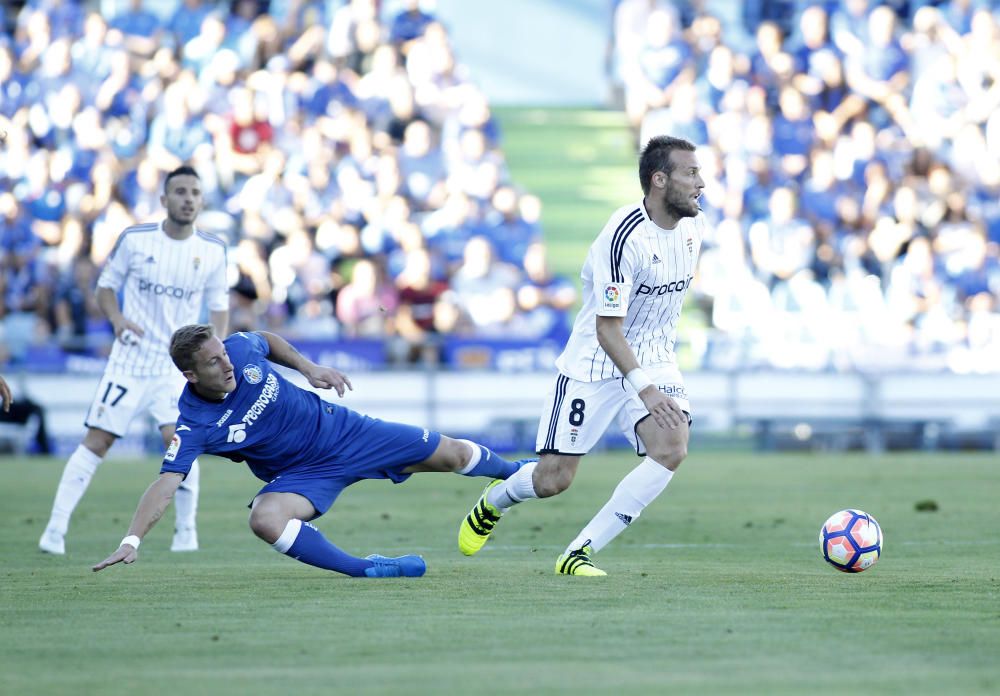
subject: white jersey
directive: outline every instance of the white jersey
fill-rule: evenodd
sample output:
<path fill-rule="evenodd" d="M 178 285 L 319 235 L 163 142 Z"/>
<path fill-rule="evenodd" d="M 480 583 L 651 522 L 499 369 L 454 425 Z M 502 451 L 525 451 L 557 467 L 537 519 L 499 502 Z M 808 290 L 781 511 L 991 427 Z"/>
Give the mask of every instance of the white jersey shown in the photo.
<path fill-rule="evenodd" d="M 201 318 L 203 302 L 212 311 L 227 311 L 229 307 L 227 280 L 226 246 L 219 238 L 197 231 L 185 240 L 175 240 L 166 234 L 160 222 L 127 227 L 118 239 L 96 284 L 123 294 L 122 315 L 143 329 L 144 335 L 132 345 L 114 341 L 107 368 L 107 373 L 140 377 L 167 375 L 177 371 L 169 356 L 169 344 L 172 334 L 183 325 L 197 323 Z"/>
<path fill-rule="evenodd" d="M 651 220 L 641 202 L 620 208 L 613 214 L 591 247 L 581 273 L 584 300 L 566 347 L 555 363 L 561 373 L 579 381 L 591 382 L 623 376 L 599 344 L 596 333 L 596 316 L 624 317 L 625 338 L 642 367 L 676 362 L 674 347 L 683 302 L 692 281 L 705 231 L 706 222 L 703 213 L 693 218 L 682 218 L 674 230 L 663 230 Z"/>

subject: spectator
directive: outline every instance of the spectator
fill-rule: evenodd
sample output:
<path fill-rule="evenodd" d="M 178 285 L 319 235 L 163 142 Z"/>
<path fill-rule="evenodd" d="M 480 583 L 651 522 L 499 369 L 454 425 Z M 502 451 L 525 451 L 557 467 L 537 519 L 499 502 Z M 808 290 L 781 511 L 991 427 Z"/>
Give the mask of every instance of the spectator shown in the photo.
<path fill-rule="evenodd" d="M 350 282 L 341 289 L 337 296 L 336 309 L 337 316 L 347 335 L 367 337 L 385 337 L 391 333 L 393 322 L 392 318 L 398 302 L 396 290 L 386 281 L 384 270 L 372 259 L 360 259 L 353 266 Z"/>
<path fill-rule="evenodd" d="M 143 0 L 129 0 L 127 9 L 115 16 L 110 23 L 111 28 L 121 32 L 125 39 L 125 46 L 135 57 L 150 58 L 158 47 L 159 38 L 162 33 L 162 23 L 156 15 L 144 8 Z"/>
<path fill-rule="evenodd" d="M 406 0 L 405 9 L 400 12 L 393 18 L 390 28 L 390 42 L 400 46 L 423 35 L 424 31 L 428 25 L 435 21 L 434 16 L 421 10 L 421 0 Z"/>
<path fill-rule="evenodd" d="M 447 283 L 434 277 L 431 256 L 427 249 L 417 248 L 406 254 L 406 263 L 396 280 L 399 296 L 399 303 L 396 316 L 396 328 L 402 340 L 401 360 L 406 363 L 420 363 L 435 364 L 440 361 L 440 344 L 437 338 L 439 332 L 435 320 L 436 307 L 448 288 Z"/>

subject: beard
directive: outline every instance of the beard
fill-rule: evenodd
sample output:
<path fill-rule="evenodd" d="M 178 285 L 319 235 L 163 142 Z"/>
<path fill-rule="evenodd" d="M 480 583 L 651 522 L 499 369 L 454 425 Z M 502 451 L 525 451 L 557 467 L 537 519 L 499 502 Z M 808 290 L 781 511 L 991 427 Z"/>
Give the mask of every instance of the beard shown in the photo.
<path fill-rule="evenodd" d="M 172 223 L 178 226 L 192 225 L 197 216 L 197 210 L 192 211 L 189 215 L 177 210 L 176 214 L 168 209 L 167 213 L 167 217 L 170 221 Z"/>
<path fill-rule="evenodd" d="M 663 197 L 663 203 L 665 211 L 673 217 L 678 219 L 697 216 L 701 209 L 697 202 L 689 198 L 678 195 L 673 191 L 666 191 Z"/>

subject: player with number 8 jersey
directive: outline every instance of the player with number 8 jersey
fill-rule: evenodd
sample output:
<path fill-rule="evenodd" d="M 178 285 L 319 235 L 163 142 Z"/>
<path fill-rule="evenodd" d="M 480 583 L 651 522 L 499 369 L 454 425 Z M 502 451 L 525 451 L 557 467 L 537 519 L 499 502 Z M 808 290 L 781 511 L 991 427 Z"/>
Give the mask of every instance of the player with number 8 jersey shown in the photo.
<path fill-rule="evenodd" d="M 644 508 L 663 491 L 686 454 L 691 407 L 674 352 L 682 305 L 692 281 L 707 223 L 698 202 L 704 186 L 693 143 L 662 135 L 651 139 L 639 157 L 639 178 L 644 198 L 615 211 L 592 245 L 581 272 L 584 302 L 564 351 L 555 362 L 559 372 L 545 402 L 536 439 L 537 465 L 527 465 L 505 481 L 492 483 L 459 528 L 459 548 L 464 554 L 473 555 L 483 546 L 502 515 L 509 508 L 528 499 L 549 497 L 567 489 L 575 476 L 580 458 L 589 452 L 614 423 L 645 459 L 619 483 L 610 500 L 570 543 L 555 564 L 556 574 L 604 576 L 590 558 L 637 519 Z"/>
<path fill-rule="evenodd" d="M 178 396 L 185 382 L 173 365 L 169 353 L 169 341 L 176 328 L 199 321 L 205 306 L 218 333 L 226 332 L 229 309 L 226 248 L 224 241 L 196 229 L 194 224 L 203 204 L 200 180 L 194 169 L 184 166 L 167 174 L 161 199 L 168 216 L 161 222 L 129 226 L 120 235 L 97 282 L 97 302 L 110 320 L 115 336 L 108 362 L 84 422 L 88 433 L 66 463 L 56 494 L 48 524 L 39 541 L 41 551 L 58 555 L 65 554 L 65 538 L 70 518 L 103 458 L 116 440 L 126 434 L 133 419 L 140 414 L 150 414 L 159 428 L 165 445 L 173 438 Z M 198 548 L 195 521 L 200 471 L 195 465 L 176 498 L 176 528 L 171 550 L 190 551 Z M 124 301 L 119 309 L 119 293 Z"/>

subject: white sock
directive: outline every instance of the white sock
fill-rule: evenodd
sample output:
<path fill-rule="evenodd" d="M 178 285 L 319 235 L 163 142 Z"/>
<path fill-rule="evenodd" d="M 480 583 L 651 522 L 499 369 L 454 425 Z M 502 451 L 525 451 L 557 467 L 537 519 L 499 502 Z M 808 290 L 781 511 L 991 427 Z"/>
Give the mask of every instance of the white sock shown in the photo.
<path fill-rule="evenodd" d="M 81 444 L 76 449 L 67 461 L 57 489 L 49 522 L 47 528 L 64 535 L 67 531 L 70 518 L 85 492 L 102 459 L 94 453 Z"/>
<path fill-rule="evenodd" d="M 196 458 L 192 464 L 190 471 L 177 490 L 174 497 L 176 529 L 195 529 L 196 523 L 196 516 L 200 486 L 200 467 L 199 462 Z"/>
<path fill-rule="evenodd" d="M 460 470 L 455 473 L 462 475 L 467 475 L 480 462 L 482 450 L 479 445 L 468 440 L 462 439 L 458 442 L 462 442 L 469 446 L 471 450 L 471 457 L 468 463 Z"/>
<path fill-rule="evenodd" d="M 287 523 L 283 532 L 275 542 L 270 546 L 280 553 L 285 554 L 291 548 L 298 536 L 303 524 L 302 520 L 292 519 Z"/>
<path fill-rule="evenodd" d="M 516 472 L 503 482 L 491 489 L 487 495 L 487 502 L 503 512 L 516 504 L 528 499 L 538 497 L 535 491 L 532 478 L 537 462 L 530 462 L 525 464 Z"/>
<path fill-rule="evenodd" d="M 596 552 L 605 546 L 639 517 L 643 509 L 651 503 L 665 488 L 675 473 L 647 457 L 620 482 L 609 500 L 566 549 L 566 553 L 589 545 Z"/>

